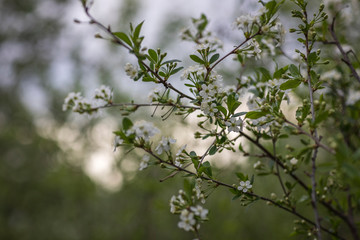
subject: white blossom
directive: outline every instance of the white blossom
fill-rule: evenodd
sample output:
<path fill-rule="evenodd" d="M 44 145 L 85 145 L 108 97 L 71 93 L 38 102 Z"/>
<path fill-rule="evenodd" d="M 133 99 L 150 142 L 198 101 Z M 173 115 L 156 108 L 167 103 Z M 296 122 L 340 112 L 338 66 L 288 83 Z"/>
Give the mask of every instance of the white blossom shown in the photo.
<path fill-rule="evenodd" d="M 159 144 L 156 148 L 155 150 L 159 155 L 163 153 L 163 152 L 167 152 L 170 151 L 170 144 L 174 144 L 176 141 L 176 140 L 169 137 L 170 138 L 166 137 L 162 137 L 162 139 Z"/>
<path fill-rule="evenodd" d="M 99 99 L 103 100 L 107 102 L 111 100 L 113 95 L 113 93 L 110 87 L 109 86 L 101 85 L 100 88 L 96 89 L 95 92 L 95 99 Z"/>
<path fill-rule="evenodd" d="M 76 107 L 73 107 L 79 105 L 76 103 L 83 100 L 83 98 L 80 92 L 70 92 L 67 96 L 64 101 L 64 103 L 62 107 L 62 110 L 65 111 L 69 109 L 76 109 Z"/>
<path fill-rule="evenodd" d="M 202 89 L 199 93 L 200 96 L 205 99 L 214 97 L 216 93 L 215 88 L 214 90 L 214 85 L 210 84 L 208 85 L 202 84 Z"/>
<path fill-rule="evenodd" d="M 194 213 L 189 211 L 186 209 L 185 209 L 181 211 L 180 218 L 182 220 L 178 223 L 178 227 L 184 229 L 186 231 L 194 230 L 193 226 L 197 223 L 196 222 L 194 218 Z"/>
<path fill-rule="evenodd" d="M 242 181 L 240 182 L 240 186 L 237 187 L 239 188 L 237 188 L 239 191 L 243 191 L 244 193 L 248 191 L 248 190 L 252 188 L 252 186 L 249 180 L 245 181 L 246 182 Z"/>
<path fill-rule="evenodd" d="M 209 209 L 204 209 L 202 206 L 198 205 L 195 207 L 190 207 L 191 211 L 197 216 L 198 216 L 203 220 L 207 218 L 208 210 Z"/>
<path fill-rule="evenodd" d="M 206 70 L 203 66 L 197 65 L 193 66 L 191 66 L 185 69 L 185 71 L 184 69 L 180 78 L 182 80 L 188 79 L 191 75 L 191 74 L 195 74 L 199 76 L 200 75 L 204 75 L 206 74 Z"/>
<path fill-rule="evenodd" d="M 290 162 L 292 165 L 296 165 L 298 162 L 299 161 L 295 158 L 292 158 L 290 161 Z"/>
<path fill-rule="evenodd" d="M 249 41 L 249 45 L 247 46 L 249 46 L 251 50 L 248 50 L 245 52 L 247 57 L 253 57 L 258 60 L 259 58 L 260 60 L 261 55 L 259 54 L 263 51 L 260 48 L 260 46 L 258 42 L 257 42 L 254 38 Z"/>
<path fill-rule="evenodd" d="M 238 132 L 242 131 L 243 123 L 242 119 L 240 118 L 236 119 L 235 117 L 231 117 L 228 121 L 225 122 L 225 125 L 228 126 L 228 131 L 231 132 Z"/>
<path fill-rule="evenodd" d="M 131 129 L 127 130 L 126 135 L 128 136 L 132 134 L 135 134 L 137 139 L 142 139 L 145 141 L 149 141 L 151 137 L 155 135 L 160 132 L 158 128 L 154 127 L 152 123 L 147 122 L 143 121 L 138 121 L 133 125 Z"/>
<path fill-rule="evenodd" d="M 259 169 L 262 165 L 263 164 L 259 161 L 258 161 L 253 165 L 254 169 Z"/>
<path fill-rule="evenodd" d="M 124 68 L 126 73 L 131 79 L 135 79 L 137 76 L 138 75 L 138 71 L 136 67 L 134 67 L 131 63 L 127 63 L 125 66 L 125 68 Z"/>
<path fill-rule="evenodd" d="M 144 155 L 141 162 L 139 167 L 139 171 L 141 171 L 148 167 L 148 163 L 150 159 L 150 156 L 148 155 Z"/>
<path fill-rule="evenodd" d="M 114 140 L 114 153 L 116 150 L 117 146 L 121 145 L 122 144 L 124 140 L 119 137 L 121 136 L 116 136 Z"/>
<path fill-rule="evenodd" d="M 219 112 L 217 111 L 219 110 L 215 107 L 218 106 L 214 103 L 203 101 L 201 105 L 201 110 L 207 115 L 211 117 L 213 117 L 215 113 Z"/>

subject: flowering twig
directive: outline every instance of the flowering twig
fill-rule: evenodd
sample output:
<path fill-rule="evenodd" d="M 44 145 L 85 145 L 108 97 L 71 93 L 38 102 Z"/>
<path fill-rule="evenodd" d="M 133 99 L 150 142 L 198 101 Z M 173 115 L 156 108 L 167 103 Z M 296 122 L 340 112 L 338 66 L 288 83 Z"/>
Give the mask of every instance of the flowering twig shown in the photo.
<path fill-rule="evenodd" d="M 95 24 L 105 31 L 106 32 L 111 36 L 114 43 L 118 44 L 127 49 L 131 53 L 132 53 L 132 49 L 125 44 L 114 34 L 110 28 L 111 27 L 106 27 L 101 23 L 96 20 L 89 12 L 89 7 L 85 6 L 84 5 L 84 9 L 86 14 L 90 19 L 90 24 Z M 165 88 L 169 88 L 174 91 L 178 93 L 182 98 L 187 98 L 191 100 L 195 99 L 191 97 L 177 89 L 161 77 L 159 76 L 157 72 L 153 71 L 150 67 L 135 55 L 138 59 L 138 60 L 147 70 L 148 71 L 152 73 Z"/>
<path fill-rule="evenodd" d="M 136 108 L 140 107 L 144 107 L 161 106 L 169 106 L 181 108 L 187 108 L 197 110 L 201 108 L 194 106 L 181 105 L 174 103 L 109 103 L 107 104 L 102 106 L 91 108 L 92 111 L 96 111 L 96 110 L 104 108 L 119 107 L 126 107 L 131 106 Z"/>
<path fill-rule="evenodd" d="M 256 33 L 251 36 L 247 38 L 241 43 L 228 53 L 224 56 L 215 62 L 211 67 L 207 69 L 207 73 L 206 74 L 205 79 L 207 79 L 210 73 L 217 65 L 228 57 L 233 54 L 236 54 L 237 50 L 253 38 L 261 33 L 261 27 Z"/>
<path fill-rule="evenodd" d="M 184 172 L 190 175 L 198 177 L 204 180 L 210 181 L 216 184 L 216 185 L 226 187 L 230 189 L 237 190 L 237 188 L 236 187 L 226 183 L 211 178 L 206 176 L 201 176 L 203 175 L 197 176 L 199 175 L 195 173 L 182 167 L 178 166 L 171 162 L 165 161 L 151 151 L 151 150 L 140 147 L 142 149 L 149 154 L 159 161 L 160 163 L 169 165 L 175 168 L 180 172 Z M 278 203 L 273 200 L 256 194 L 251 192 L 247 192 L 243 194 L 245 194 L 256 198 L 264 201 L 269 202 L 275 206 L 280 208 L 296 216 L 310 224 L 316 227 L 316 223 L 315 223 L 306 217 L 297 212 L 294 208 L 288 208 Z M 346 240 L 335 233 L 320 225 L 320 229 L 337 238 L 342 240 Z"/>
<path fill-rule="evenodd" d="M 312 170 L 311 177 L 311 205 L 312 205 L 315 217 L 316 228 L 316 233 L 319 240 L 323 239 L 322 238 L 320 223 L 320 219 L 318 210 L 317 206 L 316 187 L 317 183 L 316 182 L 316 162 L 318 150 L 318 146 L 316 146 L 314 150 L 313 155 L 311 159 Z M 312 65 L 309 64 L 309 61 L 307 61 L 307 81 L 309 92 L 310 100 L 310 104 L 312 119 L 312 123 L 314 124 L 316 119 L 315 118 L 315 114 L 313 94 L 314 92 L 312 88 L 311 75 Z M 311 53 L 311 50 L 313 43 L 310 43 L 309 34 L 309 30 L 304 32 L 305 41 L 306 55 L 306 59 L 308 59 Z M 319 141 L 318 138 L 317 129 L 315 128 L 311 135 Z M 305 18 L 304 23 L 305 21 L 307 25 L 308 18 L 306 9 L 304 8 L 303 10 Z"/>

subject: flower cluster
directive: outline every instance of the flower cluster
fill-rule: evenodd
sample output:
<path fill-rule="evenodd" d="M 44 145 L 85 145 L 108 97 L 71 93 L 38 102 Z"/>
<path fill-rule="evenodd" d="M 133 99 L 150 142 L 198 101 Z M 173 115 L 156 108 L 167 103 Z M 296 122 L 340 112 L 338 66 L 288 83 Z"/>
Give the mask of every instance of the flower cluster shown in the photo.
<path fill-rule="evenodd" d="M 201 75 L 202 78 L 204 78 L 206 74 L 206 69 L 202 66 L 198 65 L 194 65 L 187 68 L 183 71 L 181 76 L 180 79 L 183 80 L 187 79 L 192 80 L 198 79 Z"/>
<path fill-rule="evenodd" d="M 182 167 L 186 159 L 186 156 L 182 153 L 186 153 L 185 149 L 187 145 L 186 144 L 181 147 L 180 148 L 176 154 L 175 163 L 174 161 L 175 166 L 180 167 Z"/>
<path fill-rule="evenodd" d="M 100 88 L 95 90 L 94 98 L 91 100 L 89 100 L 83 97 L 80 92 L 73 92 L 69 93 L 67 97 L 65 99 L 62 107 L 63 111 L 70 110 L 70 109 L 74 112 L 80 113 L 80 114 L 84 113 L 91 114 L 97 111 L 99 106 L 103 106 L 109 103 L 111 103 L 113 94 L 111 89 L 107 86 L 102 85 Z"/>
<path fill-rule="evenodd" d="M 251 39 L 249 42 L 247 49 L 244 51 L 247 58 L 253 57 L 258 60 L 259 59 L 261 58 L 261 55 L 260 55 L 262 51 L 259 44 L 255 39 Z"/>
<path fill-rule="evenodd" d="M 248 33 L 252 31 L 252 30 L 255 25 L 260 26 L 261 26 L 261 22 L 260 17 L 262 15 L 266 12 L 266 9 L 265 8 L 261 8 L 256 16 L 252 16 L 251 14 L 243 15 L 237 18 L 236 19 L 234 23 L 233 23 L 235 28 L 244 32 L 244 33 Z"/>
<path fill-rule="evenodd" d="M 101 85 L 101 87 L 100 88 L 95 90 L 95 99 L 103 100 L 103 101 L 107 102 L 111 102 L 113 94 L 112 90 L 107 86 Z"/>
<path fill-rule="evenodd" d="M 183 28 L 180 34 L 181 39 L 193 42 L 195 40 L 198 44 L 199 45 L 207 45 L 212 49 L 216 49 L 221 48 L 223 47 L 223 43 L 218 37 L 214 36 L 212 32 L 205 30 L 206 27 L 208 23 L 208 21 L 205 15 L 201 15 L 201 17 L 199 18 L 193 18 L 192 21 L 192 25 L 189 27 Z"/>
<path fill-rule="evenodd" d="M 160 132 L 158 128 L 154 127 L 154 126 L 152 123 L 144 121 L 137 121 L 131 128 L 126 131 L 126 136 L 135 135 L 135 139 L 138 140 L 142 140 L 146 142 L 148 142 L 150 139 L 152 137 Z"/>
<path fill-rule="evenodd" d="M 169 137 L 162 137 L 162 139 L 159 144 L 155 149 L 155 150 L 159 155 L 163 153 L 164 152 L 169 152 L 170 150 L 170 144 L 174 144 L 176 141 L 176 140 Z"/>
<path fill-rule="evenodd" d="M 191 205 L 191 201 L 188 200 L 188 196 L 186 194 L 183 190 L 179 190 L 179 194 L 176 196 L 172 196 L 170 200 L 170 212 L 174 214 L 180 214 L 180 220 L 178 223 L 178 227 L 187 231 L 194 231 L 200 229 L 200 223 L 207 220 L 208 210 L 204 208 L 200 205 Z"/>

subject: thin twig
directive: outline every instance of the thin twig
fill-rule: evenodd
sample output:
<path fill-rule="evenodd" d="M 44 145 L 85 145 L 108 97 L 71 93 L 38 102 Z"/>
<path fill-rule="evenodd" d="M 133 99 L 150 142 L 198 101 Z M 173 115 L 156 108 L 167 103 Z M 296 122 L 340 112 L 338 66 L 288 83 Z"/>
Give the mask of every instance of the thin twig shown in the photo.
<path fill-rule="evenodd" d="M 336 16 L 335 16 L 332 21 L 332 23 L 329 28 L 330 33 L 334 41 L 335 46 L 336 45 L 340 52 L 342 56 L 342 60 L 350 69 L 352 74 L 357 80 L 360 84 L 360 77 L 352 64 L 347 54 L 342 47 L 336 35 L 335 30 L 335 24 Z"/>
<path fill-rule="evenodd" d="M 318 150 L 318 146 L 316 146 L 314 150 L 313 155 L 311 161 L 312 168 L 311 179 L 311 205 L 312 205 L 315 217 L 316 228 L 316 232 L 318 239 L 319 240 L 323 239 L 322 238 L 320 221 L 319 212 L 317 206 L 316 185 L 317 185 L 316 180 L 316 162 Z M 310 103 L 312 119 L 312 122 L 314 125 L 315 121 L 315 111 L 314 106 L 313 91 L 311 81 L 311 65 L 307 62 L 307 80 L 309 92 L 310 99 Z M 309 56 L 311 52 L 311 46 L 309 46 L 309 42 L 310 42 L 308 34 L 308 32 L 304 32 L 305 40 L 306 54 L 306 58 L 307 60 Z M 313 138 L 318 140 L 317 130 L 316 127 L 312 133 Z M 308 11 L 304 10 L 304 14 L 307 22 L 307 12 Z"/>
<path fill-rule="evenodd" d="M 142 148 L 145 151 L 156 159 L 161 163 L 169 165 L 178 169 L 178 172 L 184 172 L 193 176 L 199 177 L 204 180 L 210 181 L 218 185 L 219 186 L 228 187 L 226 188 L 237 190 L 237 188 L 236 187 L 231 185 L 211 178 L 206 176 L 199 176 L 195 173 L 182 167 L 176 166 L 174 163 L 165 161 L 158 156 L 154 154 L 151 150 Z M 286 211 L 296 216 L 310 224 L 314 226 L 316 226 L 316 224 L 312 221 L 306 217 L 297 212 L 296 210 L 292 208 L 288 208 L 268 198 L 254 194 L 256 193 L 247 192 L 246 195 L 248 195 L 264 201 L 272 203 L 273 205 Z M 336 233 L 332 232 L 326 228 L 322 226 L 320 226 L 321 229 L 331 235 L 341 240 L 345 240 L 345 239 L 341 237 Z"/>
<path fill-rule="evenodd" d="M 282 180 L 279 169 L 279 165 L 278 162 L 275 163 L 276 167 L 276 174 L 278 178 L 283 191 L 286 196 L 288 195 L 285 187 Z M 273 139 L 272 144 L 273 142 L 273 155 L 276 159 L 276 140 Z"/>
<path fill-rule="evenodd" d="M 131 53 L 132 53 L 132 49 L 121 41 L 111 30 L 111 29 L 106 27 L 101 23 L 96 20 L 89 12 L 89 8 L 85 6 L 84 5 L 84 9 L 86 14 L 89 18 L 91 24 L 95 24 L 98 26 L 110 35 L 115 43 L 120 45 L 125 48 Z M 195 99 L 191 97 L 172 86 L 171 84 L 167 83 L 167 81 L 162 78 L 145 63 L 135 55 L 138 59 L 139 62 L 145 67 L 147 71 L 151 72 L 157 79 L 160 83 L 164 85 L 165 88 L 169 88 L 176 92 L 182 97 L 184 97 L 190 99 L 190 100 L 194 100 Z"/>
<path fill-rule="evenodd" d="M 285 122 L 294 127 L 302 134 L 303 134 L 311 138 L 316 144 L 318 146 L 322 148 L 332 154 L 334 154 L 336 153 L 335 150 L 321 143 L 320 140 L 309 133 L 307 132 L 299 126 L 295 124 L 288 120 L 289 119 L 284 118 Z"/>
<path fill-rule="evenodd" d="M 233 54 L 236 54 L 237 50 L 250 40 L 256 36 L 260 34 L 261 34 L 261 27 L 256 33 L 249 37 L 245 39 L 242 43 L 235 47 L 235 48 L 220 59 L 215 62 L 207 71 L 205 78 L 205 80 L 207 79 L 210 73 L 217 65 L 228 57 Z"/>

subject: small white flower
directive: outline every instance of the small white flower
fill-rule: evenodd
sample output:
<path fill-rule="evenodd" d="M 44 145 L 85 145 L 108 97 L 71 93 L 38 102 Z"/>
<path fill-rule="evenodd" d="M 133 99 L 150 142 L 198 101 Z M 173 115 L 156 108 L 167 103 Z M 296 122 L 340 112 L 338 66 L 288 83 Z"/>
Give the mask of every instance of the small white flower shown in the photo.
<path fill-rule="evenodd" d="M 193 66 L 191 66 L 186 69 L 182 72 L 182 74 L 180 78 L 182 80 L 188 79 L 193 74 L 195 74 L 199 76 L 204 75 L 206 74 L 206 70 L 203 66 L 197 65 Z"/>
<path fill-rule="evenodd" d="M 199 93 L 200 96 L 205 99 L 209 98 L 214 97 L 216 92 L 214 88 L 214 85 L 210 84 L 208 86 L 204 84 L 200 87 L 202 87 L 202 89 Z"/>
<path fill-rule="evenodd" d="M 107 102 L 111 100 L 113 95 L 113 93 L 110 87 L 103 85 L 101 85 L 100 88 L 95 90 L 95 99 L 99 99 L 103 100 Z"/>
<path fill-rule="evenodd" d="M 64 101 L 64 103 L 62 107 L 62 110 L 65 111 L 72 108 L 74 105 L 78 105 L 75 103 L 83 99 L 80 92 L 70 92 L 67 96 Z"/>
<path fill-rule="evenodd" d="M 139 167 L 139 171 L 141 171 L 148 167 L 148 163 L 150 159 L 150 156 L 148 155 L 144 155 L 141 162 Z"/>
<path fill-rule="evenodd" d="M 197 223 L 196 222 L 194 218 L 194 213 L 191 212 L 186 209 L 185 209 L 181 211 L 180 217 L 181 221 L 178 223 L 178 227 L 181 228 L 182 228 L 186 231 L 194 230 L 193 226 Z"/>
<path fill-rule="evenodd" d="M 262 163 L 259 161 L 258 161 L 253 165 L 254 169 L 259 169 L 261 167 Z"/>
<path fill-rule="evenodd" d="M 254 38 L 249 41 L 249 47 L 253 50 L 247 50 L 246 53 L 247 57 L 253 57 L 257 60 L 260 59 L 261 55 L 259 54 L 263 51 L 260 48 L 260 46 L 258 42 L 257 42 Z"/>
<path fill-rule="evenodd" d="M 201 104 L 201 109 L 205 114 L 210 116 L 213 117 L 216 112 L 217 114 L 218 110 L 216 107 L 217 106 L 215 103 L 211 103 L 206 101 Z"/>
<path fill-rule="evenodd" d="M 115 152 L 117 147 L 122 144 L 124 140 L 122 139 L 118 136 L 116 136 L 114 142 L 114 152 Z"/>
<path fill-rule="evenodd" d="M 236 188 L 240 191 L 243 191 L 244 193 L 248 191 L 248 190 L 252 188 L 252 185 L 251 185 L 249 180 L 245 181 L 246 182 L 242 181 L 240 182 L 240 186 L 237 187 L 239 188 Z"/>
<path fill-rule="evenodd" d="M 159 144 L 155 149 L 155 150 L 159 155 L 163 153 L 163 152 L 167 152 L 170 151 L 170 144 L 174 144 L 176 141 L 176 140 L 169 137 L 170 138 L 164 137 L 162 137 L 162 139 Z"/>
<path fill-rule="evenodd" d="M 299 161 L 295 158 L 292 158 L 290 161 L 290 162 L 292 165 L 296 165 L 298 162 Z"/>
<path fill-rule="evenodd" d="M 124 66 L 126 67 L 124 68 L 126 73 L 131 79 L 135 79 L 137 77 L 138 73 L 138 72 L 137 68 L 132 65 L 133 64 L 128 63 Z"/>
<path fill-rule="evenodd" d="M 242 131 L 243 123 L 242 119 L 240 118 L 236 119 L 235 117 L 231 117 L 230 120 L 226 121 L 225 124 L 227 127 L 228 125 L 228 131 L 231 132 L 238 132 Z"/>
<path fill-rule="evenodd" d="M 204 220 L 205 219 L 207 218 L 208 210 L 209 209 L 204 209 L 202 206 L 198 205 L 195 207 L 190 207 L 191 211 L 197 216 L 201 216 L 199 217 Z"/>
<path fill-rule="evenodd" d="M 141 138 L 145 141 L 149 141 L 151 137 L 155 135 L 161 131 L 155 127 L 154 127 L 152 123 L 147 122 L 143 121 L 138 121 L 140 122 L 136 122 L 133 127 L 126 132 L 127 137 L 128 136 L 134 133 L 136 134 L 137 139 L 141 139 Z"/>

